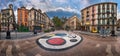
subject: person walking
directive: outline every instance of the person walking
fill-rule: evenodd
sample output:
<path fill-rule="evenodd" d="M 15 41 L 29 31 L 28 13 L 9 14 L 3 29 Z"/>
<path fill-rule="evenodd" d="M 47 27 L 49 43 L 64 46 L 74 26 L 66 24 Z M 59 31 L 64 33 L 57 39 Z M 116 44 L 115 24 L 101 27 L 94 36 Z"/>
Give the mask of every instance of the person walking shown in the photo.
<path fill-rule="evenodd" d="M 110 29 L 111 28 L 107 27 L 105 33 L 106 36 L 110 36 Z"/>
<path fill-rule="evenodd" d="M 100 34 L 100 36 L 105 37 L 105 29 L 106 28 L 102 27 L 99 32 Z"/>

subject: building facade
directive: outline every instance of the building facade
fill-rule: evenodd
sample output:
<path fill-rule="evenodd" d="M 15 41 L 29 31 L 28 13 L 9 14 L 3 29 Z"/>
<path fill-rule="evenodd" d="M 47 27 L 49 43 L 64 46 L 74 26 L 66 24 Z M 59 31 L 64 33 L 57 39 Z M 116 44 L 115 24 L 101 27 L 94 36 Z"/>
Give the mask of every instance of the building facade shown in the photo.
<path fill-rule="evenodd" d="M 43 13 L 45 17 L 45 30 L 51 29 L 54 25 L 52 21 L 47 15 L 45 12 Z"/>
<path fill-rule="evenodd" d="M 43 12 L 39 9 L 32 8 L 29 10 L 24 7 L 20 7 L 22 8 L 18 8 L 18 25 L 20 26 L 21 25 L 25 26 L 29 28 L 29 31 L 32 31 L 37 30 L 42 31 L 46 29 L 49 29 L 50 24 L 53 25 L 49 22 L 51 22 L 49 17 L 48 17 L 46 13 L 41 13 Z"/>
<path fill-rule="evenodd" d="M 10 3 L 9 8 L 5 9 L 2 9 L 1 12 L 2 17 L 1 22 L 1 31 L 5 31 L 10 30 L 11 31 L 15 30 L 15 25 L 16 25 L 14 12 L 13 9 L 13 5 L 11 4 Z"/>
<path fill-rule="evenodd" d="M 118 19 L 116 25 L 117 23 L 117 30 L 120 30 L 120 19 Z"/>
<path fill-rule="evenodd" d="M 100 3 L 89 6 L 81 10 L 82 20 L 82 30 L 93 32 L 96 31 L 94 32 L 99 32 L 100 29 L 104 27 L 104 28 L 108 28 L 113 29 L 113 25 L 116 25 L 117 17 L 117 3 L 109 2 L 103 2 L 105 3 Z M 116 28 L 115 26 L 114 30 Z"/>
<path fill-rule="evenodd" d="M 1 31 L 1 25 L 2 15 L 0 11 L 0 13 L 0 33 Z"/>
<path fill-rule="evenodd" d="M 26 27 L 28 26 L 28 9 L 24 8 L 26 7 L 22 7 L 17 9 L 17 13 L 18 15 L 17 14 L 18 20 L 18 24 L 19 26 L 22 25 Z"/>
<path fill-rule="evenodd" d="M 28 21 L 28 25 L 30 30 L 32 31 L 39 28 L 39 30 L 44 30 L 45 29 L 46 19 L 45 21 L 45 16 L 40 9 L 36 10 L 38 9 L 31 8 L 29 11 L 29 15 L 28 19 L 29 17 Z"/>
<path fill-rule="evenodd" d="M 66 21 L 66 22 L 63 27 L 63 28 L 67 28 L 66 27 L 70 29 L 71 30 L 75 30 L 80 29 L 80 22 L 79 18 L 75 15 L 71 17 Z"/>

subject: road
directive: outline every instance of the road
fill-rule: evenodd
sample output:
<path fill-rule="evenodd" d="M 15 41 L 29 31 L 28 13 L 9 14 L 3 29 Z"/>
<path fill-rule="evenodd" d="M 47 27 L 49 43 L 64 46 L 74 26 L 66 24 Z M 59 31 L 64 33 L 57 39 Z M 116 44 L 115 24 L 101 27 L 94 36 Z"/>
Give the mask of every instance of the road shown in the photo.
<path fill-rule="evenodd" d="M 37 35 L 33 34 L 33 32 L 11 32 L 11 39 L 23 39 L 33 37 L 38 35 L 41 34 L 45 34 L 42 32 L 37 34 Z M 2 40 L 6 38 L 6 32 L 1 32 L 0 34 L 2 35 L 0 35 Z"/>
<path fill-rule="evenodd" d="M 32 38 L 21 39 L 13 40 L 0 40 L 0 56 L 120 56 L 120 40 L 119 42 L 120 38 L 118 37 L 111 37 L 103 38 L 99 36 L 90 35 L 82 34 L 78 32 L 73 32 L 83 37 L 83 41 L 81 43 L 74 47 L 66 50 L 60 51 L 49 51 L 44 49 L 39 46 L 36 42 L 37 39 L 40 38 L 41 35 L 36 36 Z"/>

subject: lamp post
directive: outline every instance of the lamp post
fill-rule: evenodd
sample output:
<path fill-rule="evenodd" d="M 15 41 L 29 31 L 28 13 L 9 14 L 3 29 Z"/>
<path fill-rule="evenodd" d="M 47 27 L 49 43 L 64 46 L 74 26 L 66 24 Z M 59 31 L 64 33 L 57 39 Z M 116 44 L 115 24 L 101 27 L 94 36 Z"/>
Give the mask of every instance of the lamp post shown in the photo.
<path fill-rule="evenodd" d="M 1 25 L 2 27 L 1 22 L 1 17 L 2 19 L 1 14 L 0 12 L 0 40 L 1 38 Z"/>
<path fill-rule="evenodd" d="M 6 39 L 11 39 L 11 35 L 9 27 L 10 25 L 9 18 L 12 16 L 10 16 L 6 19 L 8 19 L 7 26 L 8 29 L 6 33 Z"/>

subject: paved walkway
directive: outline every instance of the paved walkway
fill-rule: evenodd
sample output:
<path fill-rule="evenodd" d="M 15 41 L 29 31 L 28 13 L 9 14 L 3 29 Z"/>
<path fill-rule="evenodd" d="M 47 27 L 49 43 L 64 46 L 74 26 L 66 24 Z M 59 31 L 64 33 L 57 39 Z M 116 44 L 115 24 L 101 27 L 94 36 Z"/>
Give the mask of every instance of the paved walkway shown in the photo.
<path fill-rule="evenodd" d="M 92 36 L 103 37 L 99 35 L 101 34 L 97 33 L 93 33 L 84 31 L 72 31 L 74 32 L 82 34 L 91 35 Z M 115 37 L 120 37 L 120 32 L 118 31 L 116 31 L 116 36 L 114 36 Z M 106 37 L 113 37 L 113 36 L 103 36 Z"/>
<path fill-rule="evenodd" d="M 83 37 L 83 41 L 81 43 L 74 47 L 67 50 L 61 51 L 48 51 L 44 49 L 43 49 L 40 47 L 39 46 L 36 42 L 36 40 L 42 36 L 43 35 L 39 35 L 32 38 L 21 39 L 13 40 L 0 40 L 0 56 L 120 56 L 120 38 L 116 38 L 115 40 L 105 40 L 105 38 L 99 39 L 101 38 L 96 38 L 96 36 L 86 35 L 87 34 L 75 33 Z"/>
<path fill-rule="evenodd" d="M 17 39 L 22 39 L 34 37 L 38 35 L 41 35 L 45 33 L 41 32 L 36 34 L 33 34 L 33 32 L 11 32 L 11 39 L 14 39 L 12 40 Z M 6 32 L 0 32 L 0 39 L 4 40 L 5 38 L 6 40 Z"/>
<path fill-rule="evenodd" d="M 72 31 L 74 32 L 78 32 L 82 34 L 94 35 L 98 35 L 97 36 L 101 34 L 97 33 L 94 33 L 83 31 Z"/>

